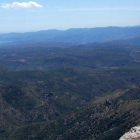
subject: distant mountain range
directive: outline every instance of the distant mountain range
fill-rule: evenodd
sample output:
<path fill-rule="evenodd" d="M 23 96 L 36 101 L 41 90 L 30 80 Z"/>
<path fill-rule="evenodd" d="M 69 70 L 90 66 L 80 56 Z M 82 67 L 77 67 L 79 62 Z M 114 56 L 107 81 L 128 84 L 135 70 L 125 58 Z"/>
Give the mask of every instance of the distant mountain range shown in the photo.
<path fill-rule="evenodd" d="M 89 28 L 81 28 L 69 29 L 64 31 L 60 30 L 50 30 L 34 32 L 18 33 L 14 33 L 0 34 L 0 44 L 10 43 L 17 43 L 36 42 L 74 42 L 82 44 L 88 43 L 99 42 L 104 42 L 117 40 L 121 40 L 125 41 L 129 43 L 138 44 L 140 44 L 140 26 L 136 26 L 132 27 L 107 27 Z"/>

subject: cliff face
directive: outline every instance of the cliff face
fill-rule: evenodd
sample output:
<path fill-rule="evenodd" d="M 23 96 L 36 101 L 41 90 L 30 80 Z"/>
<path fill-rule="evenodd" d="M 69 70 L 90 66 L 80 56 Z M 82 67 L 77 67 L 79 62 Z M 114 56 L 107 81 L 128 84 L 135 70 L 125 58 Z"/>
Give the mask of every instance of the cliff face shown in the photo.
<path fill-rule="evenodd" d="M 119 140 L 140 140 L 140 126 L 136 126 L 136 127 L 131 128 L 131 130 L 123 135 Z"/>

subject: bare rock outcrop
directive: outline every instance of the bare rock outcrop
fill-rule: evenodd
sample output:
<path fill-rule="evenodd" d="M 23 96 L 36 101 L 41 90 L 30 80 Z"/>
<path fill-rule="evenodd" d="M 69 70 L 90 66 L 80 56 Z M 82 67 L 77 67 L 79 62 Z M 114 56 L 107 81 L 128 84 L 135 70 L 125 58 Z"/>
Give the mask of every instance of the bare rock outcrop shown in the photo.
<path fill-rule="evenodd" d="M 123 135 L 119 140 L 140 140 L 140 126 L 136 126 L 136 127 L 131 128 L 131 130 Z"/>

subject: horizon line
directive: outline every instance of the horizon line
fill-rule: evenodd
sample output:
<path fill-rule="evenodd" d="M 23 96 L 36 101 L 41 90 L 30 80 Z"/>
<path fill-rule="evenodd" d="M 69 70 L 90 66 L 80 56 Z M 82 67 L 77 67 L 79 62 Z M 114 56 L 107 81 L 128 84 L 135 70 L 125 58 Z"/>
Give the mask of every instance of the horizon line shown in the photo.
<path fill-rule="evenodd" d="M 27 31 L 21 32 L 23 31 L 19 32 L 21 31 L 17 32 L 19 31 L 15 32 L 17 31 L 10 32 L 6 32 L 4 33 L 5 32 L 0 33 L 1 34 L 10 34 L 14 33 L 12 34 L 16 33 L 14 34 L 18 33 L 16 34 L 20 33 L 18 34 L 27 33 L 33 33 L 43 31 L 55 30 L 60 31 L 66 31 L 72 29 L 88 29 L 101 28 L 115 27 L 123 28 L 136 27 L 140 27 L 140 25 L 135 25 L 129 26 L 130 25 L 126 26 L 106 26 L 92 27 L 88 27 L 78 28 L 78 27 L 63 29 L 65 30 L 61 29 L 52 29 L 54 28 L 50 29 L 46 29 L 33 31 Z"/>

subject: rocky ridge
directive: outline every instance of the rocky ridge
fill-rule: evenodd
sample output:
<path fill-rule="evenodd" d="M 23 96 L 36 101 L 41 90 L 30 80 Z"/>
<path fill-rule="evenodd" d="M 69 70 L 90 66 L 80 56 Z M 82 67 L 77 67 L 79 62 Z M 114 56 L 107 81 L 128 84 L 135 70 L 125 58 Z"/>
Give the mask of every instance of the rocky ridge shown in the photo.
<path fill-rule="evenodd" d="M 140 140 L 140 126 L 136 126 L 132 128 L 131 129 L 131 130 L 123 135 L 119 140 Z"/>

